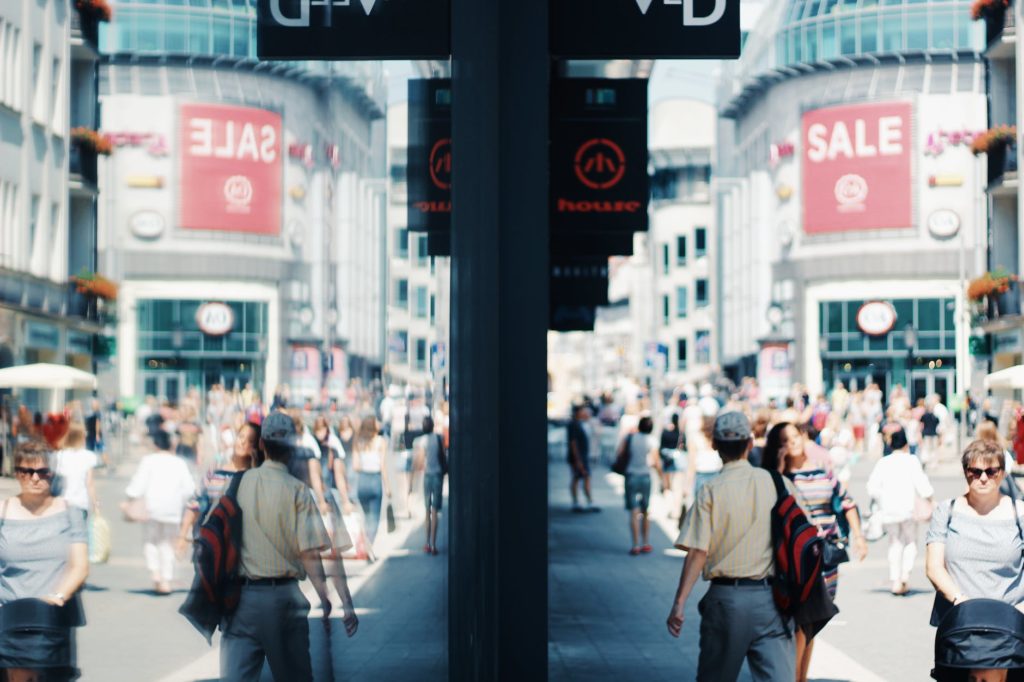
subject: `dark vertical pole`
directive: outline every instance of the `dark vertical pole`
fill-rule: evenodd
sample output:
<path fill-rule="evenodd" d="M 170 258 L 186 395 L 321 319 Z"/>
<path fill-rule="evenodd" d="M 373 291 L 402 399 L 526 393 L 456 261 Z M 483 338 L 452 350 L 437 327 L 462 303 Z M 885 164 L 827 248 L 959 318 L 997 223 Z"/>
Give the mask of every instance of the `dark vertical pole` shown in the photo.
<path fill-rule="evenodd" d="M 516 0 L 452 0 L 453 89 L 452 436 L 449 596 L 449 663 L 451 680 L 544 680 L 547 676 L 547 550 L 546 369 L 548 197 L 547 177 L 548 81 L 547 3 Z"/>

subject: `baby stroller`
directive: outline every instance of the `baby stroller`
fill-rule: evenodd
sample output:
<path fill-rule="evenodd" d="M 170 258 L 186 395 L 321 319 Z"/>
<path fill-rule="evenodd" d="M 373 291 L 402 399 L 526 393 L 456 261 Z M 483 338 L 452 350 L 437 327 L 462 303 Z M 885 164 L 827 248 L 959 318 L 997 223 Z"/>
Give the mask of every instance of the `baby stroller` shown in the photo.
<path fill-rule="evenodd" d="M 971 599 L 951 608 L 939 623 L 935 641 L 935 667 L 930 674 L 932 678 L 941 682 L 966 682 L 969 671 L 973 669 L 1009 669 L 1008 681 L 1024 681 L 1024 614 L 1005 602 L 989 599 Z"/>

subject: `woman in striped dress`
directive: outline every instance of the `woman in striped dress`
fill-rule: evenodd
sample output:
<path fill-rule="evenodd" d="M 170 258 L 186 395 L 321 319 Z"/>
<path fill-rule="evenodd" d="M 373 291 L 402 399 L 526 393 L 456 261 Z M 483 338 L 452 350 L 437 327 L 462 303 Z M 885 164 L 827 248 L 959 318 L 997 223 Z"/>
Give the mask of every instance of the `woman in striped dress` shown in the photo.
<path fill-rule="evenodd" d="M 793 424 L 784 422 L 775 425 L 769 433 L 763 455 L 762 467 L 779 471 L 792 480 L 798 492 L 798 500 L 808 515 L 808 520 L 818 528 L 819 535 L 827 539 L 847 540 L 853 552 L 861 562 L 867 555 L 867 544 L 861 531 L 860 520 L 856 504 L 833 472 L 830 461 L 813 459 L 807 455 L 805 435 Z M 796 632 L 797 658 L 797 682 L 806 682 L 814 641 L 807 641 L 799 627 Z M 835 597 L 838 581 L 838 566 L 826 566 L 822 573 L 831 597 Z M 836 515 L 841 512 L 842 518 Z"/>

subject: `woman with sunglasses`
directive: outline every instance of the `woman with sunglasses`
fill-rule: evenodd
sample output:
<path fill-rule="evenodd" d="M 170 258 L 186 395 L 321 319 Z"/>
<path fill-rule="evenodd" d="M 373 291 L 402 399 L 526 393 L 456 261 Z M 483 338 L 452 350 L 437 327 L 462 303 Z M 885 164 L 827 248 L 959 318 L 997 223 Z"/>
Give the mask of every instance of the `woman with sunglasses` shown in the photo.
<path fill-rule="evenodd" d="M 54 472 L 50 448 L 43 441 L 28 441 L 18 446 L 14 454 L 14 466 L 21 493 L 4 501 L 0 509 L 0 674 L 7 682 L 62 681 L 77 679 L 73 628 L 85 624 L 77 594 L 88 574 L 87 534 L 83 512 L 69 505 L 64 499 L 54 496 L 51 487 Z"/>
<path fill-rule="evenodd" d="M 1001 446 L 990 441 L 977 440 L 968 445 L 962 457 L 962 465 L 968 485 L 968 493 L 936 506 L 927 537 L 926 573 L 937 592 L 931 623 L 934 627 L 953 606 L 969 599 L 985 598 L 1003 601 L 1024 611 L 1024 535 L 1021 518 L 1024 513 L 1024 502 L 1014 501 L 999 491 L 1004 475 L 1005 456 Z M 1006 682 L 1008 671 L 1004 670 L 972 670 L 970 679 L 980 682 Z"/>

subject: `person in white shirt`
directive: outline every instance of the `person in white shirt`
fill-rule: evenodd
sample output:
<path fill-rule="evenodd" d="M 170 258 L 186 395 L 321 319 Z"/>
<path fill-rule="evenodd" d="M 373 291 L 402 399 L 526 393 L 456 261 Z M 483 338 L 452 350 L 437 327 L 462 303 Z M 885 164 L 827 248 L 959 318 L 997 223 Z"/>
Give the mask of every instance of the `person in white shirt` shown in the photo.
<path fill-rule="evenodd" d="M 894 595 L 905 595 L 909 590 L 908 582 L 917 554 L 916 540 L 919 520 L 915 518 L 915 507 L 916 497 L 931 501 L 934 492 L 918 458 L 910 454 L 906 433 L 900 428 L 890 435 L 891 454 L 885 456 L 876 463 L 867 483 L 867 493 L 879 503 L 878 511 L 890 540 L 888 556 L 892 586 L 891 591 Z"/>
<path fill-rule="evenodd" d="M 84 424 L 78 421 L 70 423 L 63 447 L 56 455 L 56 473 L 61 478 L 62 494 L 69 506 L 82 510 L 86 515 L 98 509 L 98 505 L 93 478 L 93 470 L 98 464 L 97 454 L 85 448 L 86 440 L 86 430 Z"/>
<path fill-rule="evenodd" d="M 159 594 L 170 594 L 173 577 L 175 556 L 175 542 L 186 504 L 196 493 L 195 482 L 184 459 L 175 455 L 171 450 L 171 436 L 162 429 L 156 432 L 153 439 L 158 451 L 143 457 L 135 474 L 125 492 L 129 500 L 143 499 L 148 519 L 144 522 L 144 557 L 153 581 L 155 591 Z"/>

